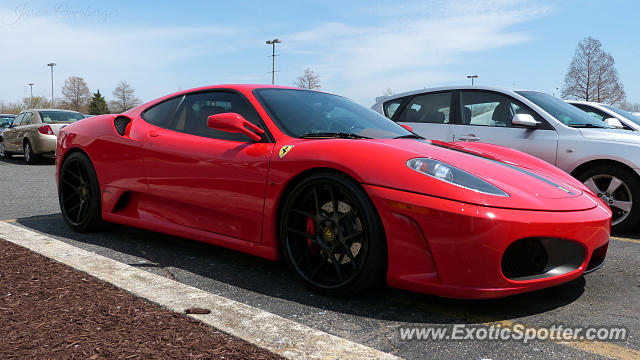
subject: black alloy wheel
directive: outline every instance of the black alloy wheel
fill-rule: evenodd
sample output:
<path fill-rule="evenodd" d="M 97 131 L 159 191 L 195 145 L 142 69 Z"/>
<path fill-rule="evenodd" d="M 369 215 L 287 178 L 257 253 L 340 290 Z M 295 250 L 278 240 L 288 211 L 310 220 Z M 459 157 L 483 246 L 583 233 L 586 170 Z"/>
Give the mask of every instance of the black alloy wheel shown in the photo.
<path fill-rule="evenodd" d="M 58 189 L 60 207 L 64 218 L 68 225 L 73 229 L 79 232 L 86 232 L 98 230 L 102 224 L 99 186 L 96 174 L 89 158 L 81 153 L 77 152 L 68 156 L 64 161 L 60 170 Z"/>
<path fill-rule="evenodd" d="M 372 202 L 358 184 L 346 177 L 331 173 L 323 173 L 308 177 L 294 187 L 287 199 L 281 213 L 280 229 L 282 251 L 287 262 L 296 275 L 316 290 L 332 295 L 353 295 L 369 289 L 383 282 L 386 271 L 386 242 L 383 228 Z"/>

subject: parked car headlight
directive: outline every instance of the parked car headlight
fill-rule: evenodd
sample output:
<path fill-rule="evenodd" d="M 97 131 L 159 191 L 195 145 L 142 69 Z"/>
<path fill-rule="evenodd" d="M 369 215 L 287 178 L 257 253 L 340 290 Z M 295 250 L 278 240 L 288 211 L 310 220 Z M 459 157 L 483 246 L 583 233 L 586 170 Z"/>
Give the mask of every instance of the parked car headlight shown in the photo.
<path fill-rule="evenodd" d="M 507 193 L 478 177 L 455 167 L 437 160 L 426 158 L 415 158 L 407 161 L 406 165 L 411 169 L 426 175 L 445 182 L 464 188 L 486 194 L 505 197 L 510 197 Z"/>

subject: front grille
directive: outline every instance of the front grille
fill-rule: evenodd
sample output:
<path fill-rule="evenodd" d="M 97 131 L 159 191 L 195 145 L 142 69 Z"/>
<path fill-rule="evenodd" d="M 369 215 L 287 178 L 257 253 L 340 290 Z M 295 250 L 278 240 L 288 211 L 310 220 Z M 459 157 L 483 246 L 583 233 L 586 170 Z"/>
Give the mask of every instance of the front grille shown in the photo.
<path fill-rule="evenodd" d="M 583 263 L 585 259 L 586 253 L 584 246 L 576 242 L 568 240 L 553 238 L 524 238 L 516 241 L 509 246 L 504 253 L 502 258 L 501 265 L 502 272 L 505 277 L 509 279 L 519 281 L 546 278 L 562 275 L 578 269 Z"/>
<path fill-rule="evenodd" d="M 120 136 L 124 136 L 126 131 L 126 129 L 129 124 L 131 120 L 128 118 L 122 116 L 120 117 L 116 117 L 114 120 L 114 126 L 116 130 L 116 131 Z"/>

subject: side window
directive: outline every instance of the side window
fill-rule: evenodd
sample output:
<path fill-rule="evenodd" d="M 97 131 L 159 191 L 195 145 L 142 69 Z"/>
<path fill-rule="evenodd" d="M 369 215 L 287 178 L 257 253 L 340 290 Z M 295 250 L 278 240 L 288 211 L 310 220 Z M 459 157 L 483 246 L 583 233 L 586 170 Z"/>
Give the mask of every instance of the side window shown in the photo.
<path fill-rule="evenodd" d="M 13 123 L 13 127 L 20 126 L 21 126 L 22 119 L 24 118 L 25 114 L 23 113 L 21 114 L 19 114 L 15 119 Z"/>
<path fill-rule="evenodd" d="M 237 141 L 251 141 L 246 135 L 217 130 L 209 128 L 207 124 L 208 117 L 212 115 L 229 112 L 237 113 L 241 115 L 250 122 L 262 128 L 259 120 L 259 116 L 252 106 L 243 98 L 237 94 L 229 92 L 206 92 L 187 95 L 177 111 L 172 127 L 174 130 L 190 134 L 217 139 Z M 266 136 L 267 135 L 263 135 L 263 140 Z"/>
<path fill-rule="evenodd" d="M 571 104 L 574 106 L 578 108 L 583 111 L 587 112 L 590 115 L 598 119 L 599 120 L 603 121 L 608 118 L 613 117 L 597 109 L 587 106 L 580 104 Z"/>
<path fill-rule="evenodd" d="M 21 123 L 21 125 L 28 125 L 32 124 L 32 122 L 33 114 L 29 112 L 27 113 L 25 113 L 25 115 Z"/>
<path fill-rule="evenodd" d="M 168 127 L 174 115 L 176 108 L 183 97 L 184 96 L 180 96 L 175 98 L 159 103 L 144 111 L 140 116 L 147 122 L 160 127 Z"/>
<path fill-rule="evenodd" d="M 450 122 L 452 96 L 452 92 L 442 92 L 444 93 L 439 93 L 420 95 L 413 98 L 404 108 L 402 112 L 396 121 L 401 122 L 426 123 L 440 123 L 445 124 Z"/>
<path fill-rule="evenodd" d="M 396 111 L 405 99 L 406 98 L 401 98 L 399 99 L 395 99 L 384 103 L 383 105 L 383 109 L 385 116 L 391 119 L 394 115 Z"/>
<path fill-rule="evenodd" d="M 480 91 L 463 91 L 460 93 L 461 119 L 461 124 L 466 125 L 504 127 L 517 127 L 512 124 L 512 119 L 515 114 L 528 114 L 533 116 L 541 125 L 541 129 L 549 129 L 547 122 L 528 108 L 516 100 L 508 96 L 497 93 Z"/>

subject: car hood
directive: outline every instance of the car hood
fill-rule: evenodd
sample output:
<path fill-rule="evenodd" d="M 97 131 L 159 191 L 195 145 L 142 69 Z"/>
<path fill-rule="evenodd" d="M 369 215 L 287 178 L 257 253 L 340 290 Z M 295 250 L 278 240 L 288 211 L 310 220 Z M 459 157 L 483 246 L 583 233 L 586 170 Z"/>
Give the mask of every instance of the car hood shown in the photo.
<path fill-rule="evenodd" d="M 620 129 L 599 129 L 581 128 L 579 130 L 583 137 L 590 139 L 614 142 L 627 143 L 629 144 L 640 145 L 640 134 L 626 130 Z"/>
<path fill-rule="evenodd" d="M 589 209 L 598 205 L 598 201 L 594 196 L 585 194 L 585 187 L 572 177 L 551 165 L 518 151 L 488 144 L 468 143 L 460 144 L 411 139 L 379 139 L 363 140 L 327 139 L 325 140 L 303 140 L 295 145 L 296 149 L 288 152 L 287 161 L 319 162 L 324 166 L 329 163 L 350 174 L 362 183 L 412 192 L 472 204 L 503 208 L 552 211 L 572 211 Z M 448 164 L 472 174 L 492 184 L 507 193 L 508 197 L 490 195 L 448 183 L 423 174 L 409 168 L 405 163 L 412 158 L 431 158 Z"/>

